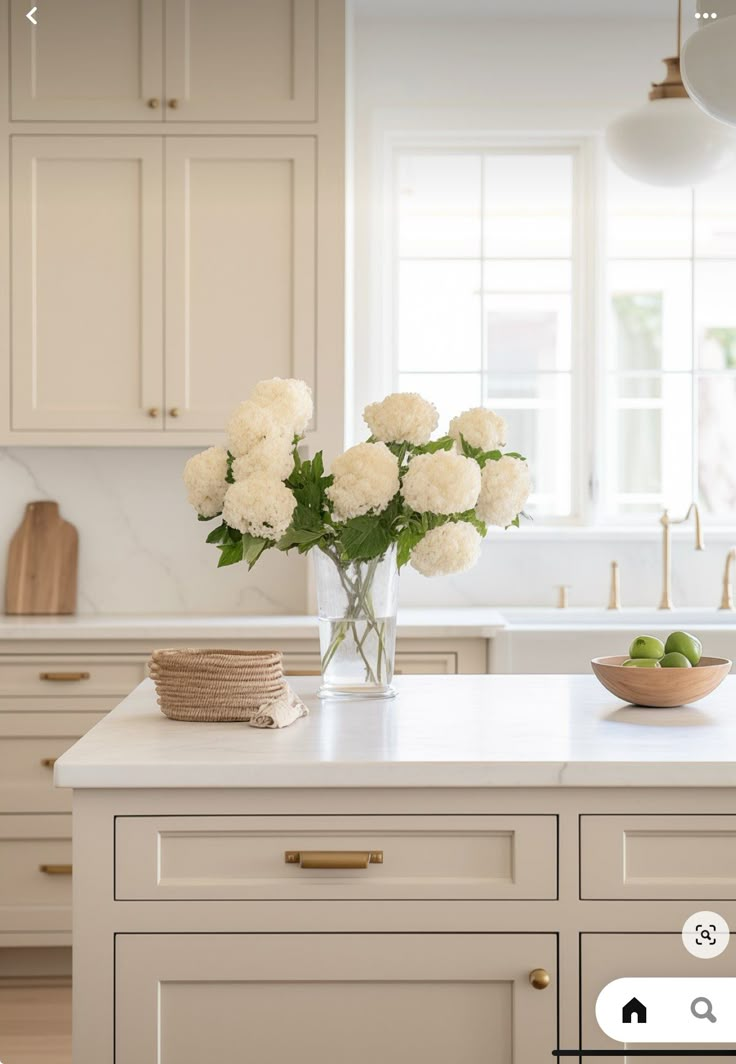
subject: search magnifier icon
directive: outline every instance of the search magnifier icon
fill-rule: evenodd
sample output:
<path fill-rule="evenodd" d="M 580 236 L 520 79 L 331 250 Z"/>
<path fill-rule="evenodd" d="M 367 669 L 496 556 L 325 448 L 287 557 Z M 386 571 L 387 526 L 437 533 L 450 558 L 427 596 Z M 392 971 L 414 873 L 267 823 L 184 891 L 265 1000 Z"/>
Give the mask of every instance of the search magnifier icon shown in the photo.
<path fill-rule="evenodd" d="M 700 1019 L 706 1019 L 713 1023 L 717 1022 L 717 1018 L 713 1013 L 713 1007 L 711 1001 L 705 997 L 697 997 L 692 1001 L 690 1006 L 693 1016 Z"/>

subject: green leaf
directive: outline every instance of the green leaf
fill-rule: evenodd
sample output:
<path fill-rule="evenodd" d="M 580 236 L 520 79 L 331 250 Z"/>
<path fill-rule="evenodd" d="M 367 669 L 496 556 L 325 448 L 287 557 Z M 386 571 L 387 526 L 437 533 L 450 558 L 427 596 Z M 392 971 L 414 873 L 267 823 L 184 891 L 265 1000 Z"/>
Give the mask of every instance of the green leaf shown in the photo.
<path fill-rule="evenodd" d="M 231 543 L 218 545 L 218 549 L 221 551 L 220 558 L 218 562 L 218 568 L 237 563 L 243 559 L 243 541 L 242 538 L 238 543 L 232 544 Z"/>
<path fill-rule="evenodd" d="M 344 556 L 351 561 L 369 560 L 381 556 L 388 548 L 392 541 L 391 532 L 374 516 L 366 515 L 349 520 L 343 525 L 340 534 Z"/>
<path fill-rule="evenodd" d="M 235 480 L 232 470 L 232 466 L 235 459 L 231 452 L 228 449 L 227 454 L 227 470 L 225 479 L 228 484 L 233 484 Z"/>
<path fill-rule="evenodd" d="M 197 514 L 197 520 L 201 522 L 207 522 L 212 520 L 221 515 L 218 513 L 210 516 L 204 516 L 201 514 Z"/>
<path fill-rule="evenodd" d="M 271 544 L 269 540 L 244 533 L 242 537 L 241 544 L 242 558 L 248 565 L 248 570 L 252 569 L 262 554 Z"/>
<path fill-rule="evenodd" d="M 206 542 L 211 544 L 222 542 L 226 537 L 228 532 L 228 528 L 227 524 L 223 522 L 219 526 L 212 530 L 206 538 Z"/>
<path fill-rule="evenodd" d="M 487 525 L 477 517 L 475 510 L 468 510 L 468 511 L 452 516 L 450 520 L 455 523 L 462 522 L 471 524 L 482 537 L 487 536 Z"/>
<path fill-rule="evenodd" d="M 435 453 L 439 451 L 451 451 L 456 441 L 450 436 L 444 436 L 436 440 L 430 441 L 426 444 L 412 447 L 413 454 Z"/>
<path fill-rule="evenodd" d="M 505 452 L 505 456 L 514 458 L 522 461 L 526 461 L 526 457 L 517 452 Z"/>
<path fill-rule="evenodd" d="M 419 529 L 408 527 L 401 531 L 397 539 L 397 563 L 399 570 L 409 562 L 411 554 L 413 550 L 423 538 L 424 533 Z"/>

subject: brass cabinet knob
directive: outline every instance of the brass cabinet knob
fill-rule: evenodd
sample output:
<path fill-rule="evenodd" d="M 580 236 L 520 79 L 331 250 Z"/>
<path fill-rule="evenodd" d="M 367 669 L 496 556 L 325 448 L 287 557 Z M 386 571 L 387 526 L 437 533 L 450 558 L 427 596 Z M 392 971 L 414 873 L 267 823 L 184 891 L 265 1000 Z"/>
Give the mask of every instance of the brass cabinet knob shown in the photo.
<path fill-rule="evenodd" d="M 148 107 L 152 109 L 158 109 L 160 105 L 160 100 L 157 98 L 150 98 L 148 101 Z"/>
<path fill-rule="evenodd" d="M 169 416 L 173 418 L 178 418 L 180 414 L 180 411 L 178 407 L 172 407 L 169 411 Z"/>
<path fill-rule="evenodd" d="M 544 990 L 550 985 L 551 979 L 550 975 L 544 968 L 536 968 L 529 973 L 529 981 L 532 987 L 539 990 Z"/>
<path fill-rule="evenodd" d="M 179 100 L 176 98 L 172 98 L 168 100 L 168 104 L 169 108 L 173 109 L 177 109 L 179 106 Z"/>
<path fill-rule="evenodd" d="M 151 418 L 158 418 L 160 415 L 160 409 L 157 407 L 152 407 L 148 409 L 148 416 Z"/>

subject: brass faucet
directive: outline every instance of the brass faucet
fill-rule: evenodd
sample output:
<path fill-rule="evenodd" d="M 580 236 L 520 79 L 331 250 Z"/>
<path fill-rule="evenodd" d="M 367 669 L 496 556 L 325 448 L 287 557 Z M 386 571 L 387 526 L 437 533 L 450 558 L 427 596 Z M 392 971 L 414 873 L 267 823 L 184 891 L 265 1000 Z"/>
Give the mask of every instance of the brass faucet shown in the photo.
<path fill-rule="evenodd" d="M 669 610 L 674 609 L 671 595 L 671 525 L 685 523 L 693 512 L 695 517 L 695 549 L 699 551 L 705 550 L 699 509 L 696 503 L 692 502 L 683 518 L 676 520 L 671 519 L 667 510 L 665 509 L 660 520 L 663 527 L 663 588 L 662 597 L 658 609 Z"/>
<path fill-rule="evenodd" d="M 733 562 L 736 561 L 736 547 L 731 547 L 726 556 L 723 580 L 722 598 L 721 600 L 720 609 L 734 611 L 734 606 L 733 593 L 731 581 L 731 567 Z"/>

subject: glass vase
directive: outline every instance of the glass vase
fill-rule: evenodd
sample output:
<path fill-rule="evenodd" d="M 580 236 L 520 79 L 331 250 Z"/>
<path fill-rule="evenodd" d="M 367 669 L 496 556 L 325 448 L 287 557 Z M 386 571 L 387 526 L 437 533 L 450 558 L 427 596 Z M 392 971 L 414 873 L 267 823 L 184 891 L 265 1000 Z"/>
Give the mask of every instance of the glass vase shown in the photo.
<path fill-rule="evenodd" d="M 395 693 L 392 685 L 394 664 L 399 573 L 396 558 L 396 548 L 393 544 L 382 557 L 364 562 L 342 563 L 336 551 L 314 550 L 320 637 L 322 683 L 320 695 L 332 697 L 392 697 Z"/>

